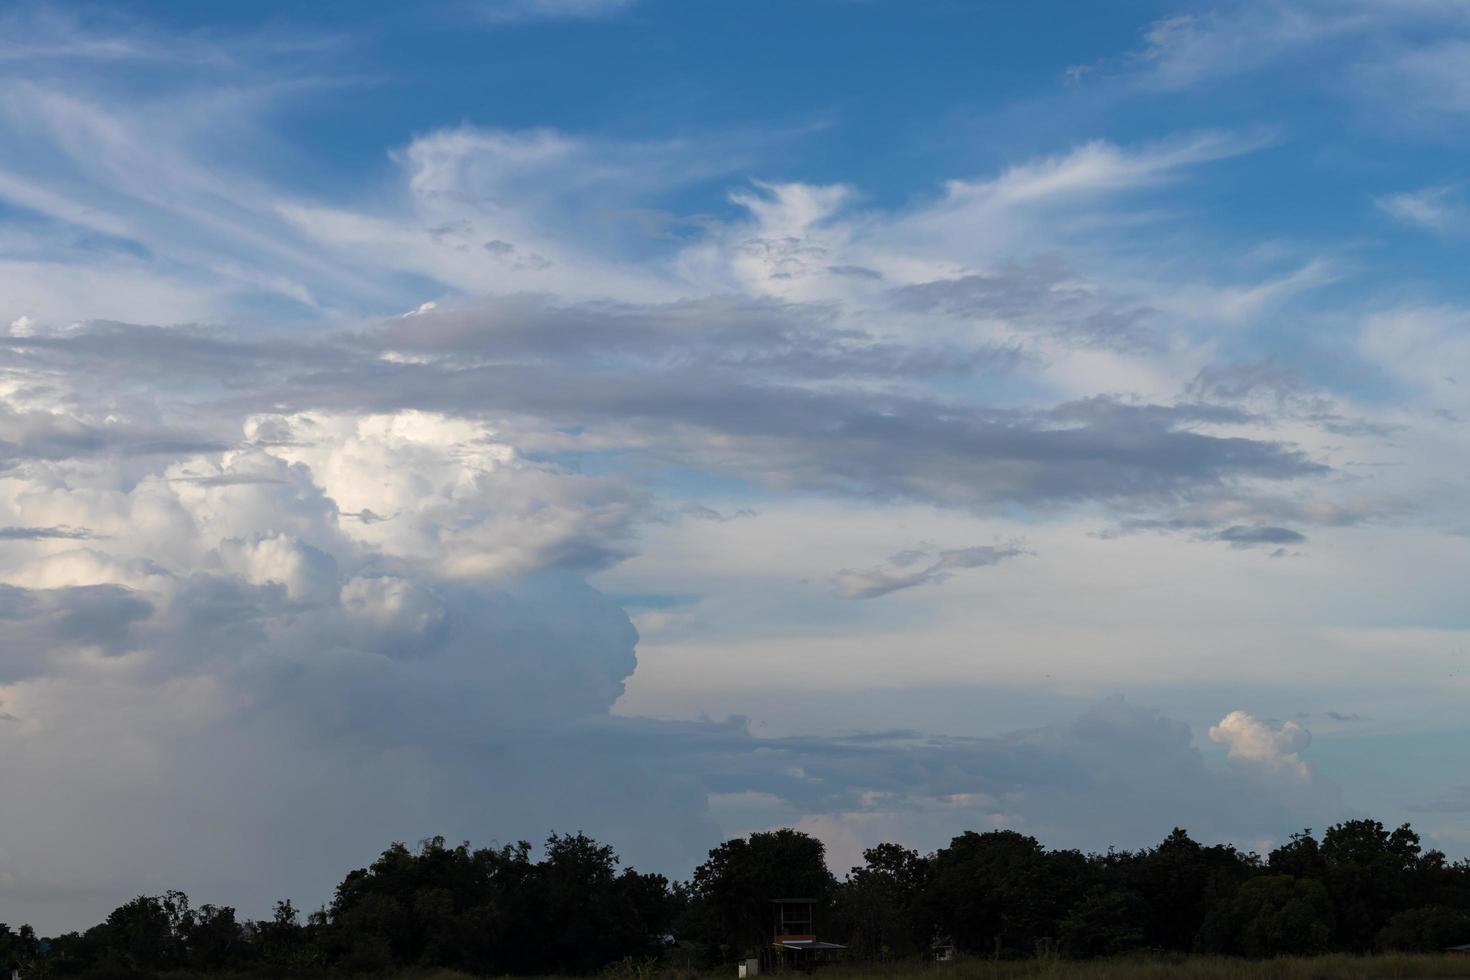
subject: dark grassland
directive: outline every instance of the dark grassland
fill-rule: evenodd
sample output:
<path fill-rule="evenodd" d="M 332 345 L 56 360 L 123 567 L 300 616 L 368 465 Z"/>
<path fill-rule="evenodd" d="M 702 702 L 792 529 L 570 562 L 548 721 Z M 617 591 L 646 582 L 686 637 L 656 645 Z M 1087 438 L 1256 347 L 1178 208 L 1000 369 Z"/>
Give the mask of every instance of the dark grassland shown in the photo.
<path fill-rule="evenodd" d="M 997 962 L 978 958 L 963 958 L 952 963 L 869 964 L 824 967 L 811 975 L 820 980 L 1023 980 L 1470 980 L 1470 959 L 1456 956 L 1413 954 L 1367 955 L 1330 954 L 1316 957 L 1284 957 L 1258 961 L 1229 957 L 1189 956 L 1130 957 L 1076 962 L 1053 958 Z M 602 974 L 608 980 L 729 980 L 737 973 L 731 966 L 694 972 L 647 962 L 612 966 Z M 391 980 L 473 980 L 472 976 L 454 971 L 401 974 Z M 775 976 L 802 976 L 788 973 Z"/>

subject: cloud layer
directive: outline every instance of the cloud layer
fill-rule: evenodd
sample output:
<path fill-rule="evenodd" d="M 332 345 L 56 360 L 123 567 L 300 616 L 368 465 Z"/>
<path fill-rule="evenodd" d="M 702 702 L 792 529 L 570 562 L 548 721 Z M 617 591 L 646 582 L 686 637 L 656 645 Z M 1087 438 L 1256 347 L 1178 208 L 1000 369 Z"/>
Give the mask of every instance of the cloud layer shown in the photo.
<path fill-rule="evenodd" d="M 1310 199 L 1338 145 L 1302 152 L 1302 127 L 1187 102 L 1222 78 L 1262 80 L 1310 53 L 1360 83 L 1385 76 L 1441 121 L 1460 114 L 1455 38 L 1426 41 L 1425 26 L 1463 30 L 1453 4 L 1242 4 L 1139 24 L 1137 48 L 1086 63 L 1022 110 L 1028 126 L 927 107 L 952 156 L 844 169 L 803 148 L 853 124 L 787 87 L 797 122 L 617 123 L 670 102 L 669 87 L 598 101 L 638 71 L 579 87 L 579 113 L 457 111 L 442 88 L 395 115 L 402 77 L 456 77 L 452 42 L 507 43 L 565 64 L 558 36 L 686 50 L 651 5 L 609 0 L 519 0 L 463 5 L 451 26 L 387 19 L 350 31 L 175 27 L 29 7 L 0 24 L 0 375 L 0 786 L 26 786 L 0 825 L 0 894 L 67 928 L 138 892 L 180 886 L 259 915 L 282 889 L 309 904 L 385 842 L 436 833 L 485 841 L 580 829 L 605 837 L 641 866 L 682 874 L 720 835 L 789 823 L 823 832 L 848 859 L 878 834 L 930 848 L 963 827 L 1017 827 L 1061 846 L 1143 846 L 1183 823 L 1199 836 L 1257 846 L 1351 812 L 1298 717 L 1375 727 L 1457 708 L 1470 678 L 1452 652 L 1462 623 L 1463 459 L 1468 315 L 1453 290 L 1402 287 L 1374 236 L 1412 236 L 1416 248 L 1454 248 L 1462 211 L 1454 178 L 1426 172 L 1400 186 L 1330 188 L 1332 220 L 1291 225 L 1272 201 Z M 961 734 L 943 734 L 920 684 L 1015 704 L 1003 722 L 966 703 Z M 1374 84 L 1330 92 L 1275 86 L 1343 112 L 1372 106 Z M 450 67 L 405 71 L 392 26 Z M 1460 790 L 1443 786 L 1415 797 L 1426 815 L 1461 813 Z M 728 710 L 706 713 L 667 692 L 718 686 Z M 1137 98 L 1163 106 L 1144 126 L 1114 115 Z M 804 726 L 769 730 L 781 697 Z M 1320 691 L 1325 661 L 1344 686 Z M 973 127 L 986 145 L 952 148 Z"/>

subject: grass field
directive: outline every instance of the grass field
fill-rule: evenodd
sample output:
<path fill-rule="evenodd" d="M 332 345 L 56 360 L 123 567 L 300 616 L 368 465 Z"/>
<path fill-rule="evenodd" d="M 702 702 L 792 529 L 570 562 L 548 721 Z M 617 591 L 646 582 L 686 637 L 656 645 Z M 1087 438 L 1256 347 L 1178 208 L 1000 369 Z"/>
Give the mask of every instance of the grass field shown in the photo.
<path fill-rule="evenodd" d="M 1258 961 L 1211 957 L 1167 957 L 1085 961 L 1051 960 L 1047 959 L 1005 962 L 974 959 L 925 967 L 838 967 L 818 973 L 827 980 L 857 980 L 864 977 L 908 977 L 926 980 L 1361 980 L 1426 978 L 1458 978 L 1470 980 L 1470 957 L 1407 955 L 1370 956 L 1333 955 L 1320 957 L 1286 958 Z"/>
<path fill-rule="evenodd" d="M 995 962 L 987 959 L 963 959 L 947 964 L 833 965 L 816 971 L 816 980 L 864 980 L 882 978 L 905 980 L 1417 980 L 1470 979 L 1470 957 L 1401 954 L 1378 956 L 1331 955 L 1316 957 L 1289 957 L 1256 961 L 1224 957 L 1164 956 L 1085 961 L 1046 959 Z M 736 975 L 735 967 L 691 973 L 652 964 L 625 963 L 608 971 L 606 980 L 732 980 Z"/>

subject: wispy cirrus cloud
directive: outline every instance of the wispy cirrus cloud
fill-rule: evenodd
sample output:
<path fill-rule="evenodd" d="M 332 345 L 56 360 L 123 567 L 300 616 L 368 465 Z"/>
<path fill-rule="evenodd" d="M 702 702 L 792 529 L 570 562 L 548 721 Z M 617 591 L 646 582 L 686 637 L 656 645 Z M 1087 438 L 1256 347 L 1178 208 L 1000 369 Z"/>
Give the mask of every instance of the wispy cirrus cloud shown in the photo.
<path fill-rule="evenodd" d="M 606 17 L 632 9 L 639 0 L 476 0 L 477 10 L 482 16 L 497 22 L 567 19 L 580 19 Z"/>
<path fill-rule="evenodd" d="M 1143 34 L 1143 46 L 1133 54 L 1132 62 L 1144 72 L 1147 84 L 1166 89 L 1182 89 L 1215 78 L 1259 70 L 1284 57 L 1340 38 L 1349 38 L 1381 22 L 1371 3 L 1285 5 L 1245 2 L 1215 12 L 1178 14 L 1153 22 Z"/>
<path fill-rule="evenodd" d="M 1470 224 L 1470 211 L 1464 203 L 1459 189 L 1452 186 L 1439 186 L 1375 198 L 1375 205 L 1386 214 L 1405 224 L 1438 234 L 1452 234 L 1464 231 Z"/>

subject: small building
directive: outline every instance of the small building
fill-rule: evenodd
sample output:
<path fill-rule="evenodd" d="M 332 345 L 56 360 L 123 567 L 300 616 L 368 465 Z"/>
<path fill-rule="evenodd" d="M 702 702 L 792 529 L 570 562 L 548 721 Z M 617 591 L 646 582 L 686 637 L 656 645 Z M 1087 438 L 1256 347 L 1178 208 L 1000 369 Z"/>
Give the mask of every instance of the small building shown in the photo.
<path fill-rule="evenodd" d="M 773 972 L 792 970 L 808 972 L 825 963 L 840 959 L 847 946 L 821 940 L 817 937 L 815 919 L 816 900 L 808 898 L 784 898 L 772 900 L 773 914 L 773 938 L 768 961 Z"/>
<path fill-rule="evenodd" d="M 1445 953 L 1451 955 L 1470 956 L 1470 944 L 1463 944 L 1446 948 Z"/>

